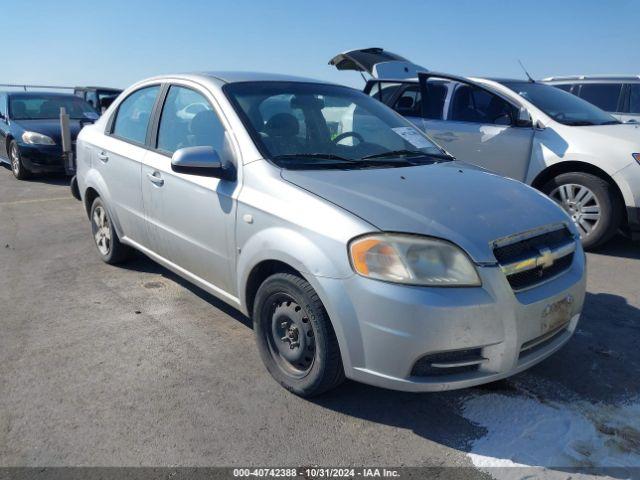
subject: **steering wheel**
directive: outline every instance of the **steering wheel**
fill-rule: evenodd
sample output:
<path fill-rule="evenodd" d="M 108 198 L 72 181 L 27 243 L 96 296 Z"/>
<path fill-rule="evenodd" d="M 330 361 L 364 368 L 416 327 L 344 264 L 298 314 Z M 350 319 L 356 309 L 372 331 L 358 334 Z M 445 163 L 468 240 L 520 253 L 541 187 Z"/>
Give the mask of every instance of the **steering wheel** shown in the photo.
<path fill-rule="evenodd" d="M 358 133 L 353 131 L 348 131 L 350 132 L 345 132 L 336 136 L 332 141 L 335 145 L 336 144 L 342 140 L 349 137 L 353 137 L 357 139 L 360 143 L 364 143 L 364 139 L 361 134 Z"/>

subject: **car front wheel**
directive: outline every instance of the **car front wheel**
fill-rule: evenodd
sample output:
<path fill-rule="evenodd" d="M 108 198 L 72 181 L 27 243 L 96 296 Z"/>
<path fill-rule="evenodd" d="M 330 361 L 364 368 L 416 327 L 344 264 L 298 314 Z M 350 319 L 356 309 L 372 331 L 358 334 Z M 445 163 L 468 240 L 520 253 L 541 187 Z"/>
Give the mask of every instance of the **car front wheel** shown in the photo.
<path fill-rule="evenodd" d="M 622 210 L 616 194 L 611 185 L 603 179 L 591 174 L 580 172 L 560 174 L 545 185 L 542 190 L 555 201 L 570 215 L 580 234 L 584 249 L 594 248 L 604 243 L 614 235 L 620 227 Z"/>
<path fill-rule="evenodd" d="M 275 380 L 288 390 L 302 397 L 309 397 L 318 395 L 337 386 L 344 380 L 344 372 L 337 340 L 328 316 L 317 294 L 308 282 L 296 275 L 287 273 L 279 273 L 271 276 L 260 286 L 256 295 L 253 311 L 254 329 L 259 350 L 265 366 Z"/>
<path fill-rule="evenodd" d="M 16 179 L 20 180 L 24 180 L 30 177 L 31 173 L 23 164 L 21 157 L 19 148 L 17 142 L 14 140 L 12 140 L 9 147 L 9 155 L 11 164 L 11 168 L 14 175 Z"/>

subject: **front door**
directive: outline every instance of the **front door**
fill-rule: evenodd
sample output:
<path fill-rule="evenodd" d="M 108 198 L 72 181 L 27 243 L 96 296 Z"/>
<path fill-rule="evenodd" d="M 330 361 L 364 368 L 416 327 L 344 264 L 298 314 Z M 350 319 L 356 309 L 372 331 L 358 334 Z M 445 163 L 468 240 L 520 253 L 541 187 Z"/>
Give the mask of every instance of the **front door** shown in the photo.
<path fill-rule="evenodd" d="M 212 177 L 174 172 L 171 166 L 171 156 L 178 149 L 196 146 L 212 146 L 223 159 L 227 144 L 224 127 L 204 94 L 187 86 L 172 85 L 167 94 L 160 118 L 155 147 L 146 157 L 142 169 L 142 190 L 151 247 L 155 253 L 222 293 L 234 295 L 234 283 L 231 273 L 231 260 L 234 256 L 233 245 L 236 206 L 235 201 L 237 183 Z"/>
<path fill-rule="evenodd" d="M 521 127 L 515 126 L 517 110 L 512 104 L 482 88 L 458 82 L 452 82 L 448 84 L 446 101 L 444 101 L 441 89 L 432 94 L 432 87 L 423 95 L 424 111 L 433 113 L 423 117 L 423 129 L 438 143 L 458 159 L 477 165 L 504 176 L 524 181 L 530 161 L 534 131 L 532 127 Z M 430 102 L 437 102 L 437 108 L 443 107 L 443 113 L 440 118 L 430 106 Z"/>

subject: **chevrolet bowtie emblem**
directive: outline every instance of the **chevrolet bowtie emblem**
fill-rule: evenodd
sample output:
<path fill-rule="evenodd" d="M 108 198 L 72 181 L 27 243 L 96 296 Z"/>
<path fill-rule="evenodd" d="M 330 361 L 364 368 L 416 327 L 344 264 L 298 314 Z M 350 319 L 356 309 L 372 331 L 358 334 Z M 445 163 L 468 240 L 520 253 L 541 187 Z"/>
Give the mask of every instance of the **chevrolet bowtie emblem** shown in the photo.
<path fill-rule="evenodd" d="M 536 259 L 536 266 L 543 269 L 550 268 L 554 263 L 554 257 L 551 250 L 547 247 L 538 247 L 539 256 Z"/>

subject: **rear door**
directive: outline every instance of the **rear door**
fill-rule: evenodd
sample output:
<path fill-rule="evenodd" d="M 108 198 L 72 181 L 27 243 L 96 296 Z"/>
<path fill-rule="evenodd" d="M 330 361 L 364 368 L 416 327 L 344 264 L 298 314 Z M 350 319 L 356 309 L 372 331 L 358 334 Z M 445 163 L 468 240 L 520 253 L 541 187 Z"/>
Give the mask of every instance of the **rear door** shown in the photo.
<path fill-rule="evenodd" d="M 523 127 L 516 126 L 517 110 L 516 106 L 490 91 L 475 85 L 453 81 L 445 84 L 447 88 L 446 93 L 442 91 L 442 86 L 437 90 L 428 83 L 424 84 L 428 90 L 423 93 L 424 113 L 424 129 L 432 138 L 460 160 L 475 164 L 497 173 L 524 182 L 529 165 L 534 131 L 531 126 Z M 436 115 L 442 105 L 444 111 L 443 118 Z"/>
<path fill-rule="evenodd" d="M 178 149 L 197 146 L 212 146 L 223 159 L 233 157 L 229 153 L 232 148 L 229 136 L 207 93 L 192 85 L 186 83 L 171 85 L 164 99 L 162 109 L 159 113 L 158 127 L 151 140 L 153 149 L 146 157 L 142 169 L 142 193 L 148 225 L 151 248 L 155 253 L 205 282 L 222 293 L 234 291 L 231 269 L 233 255 L 233 240 L 238 182 L 199 175 L 174 172 L 171 166 L 172 155 Z"/>
<path fill-rule="evenodd" d="M 102 136 L 102 144 L 94 146 L 91 154 L 92 164 L 100 173 L 109 189 L 109 196 L 107 207 L 113 209 L 122 229 L 122 234 L 128 239 L 148 249 L 149 245 L 142 199 L 141 184 L 141 174 L 142 162 L 148 151 L 146 146 L 151 115 L 160 90 L 160 84 L 141 88 L 131 93 L 120 105 L 108 125 L 106 135 Z"/>

